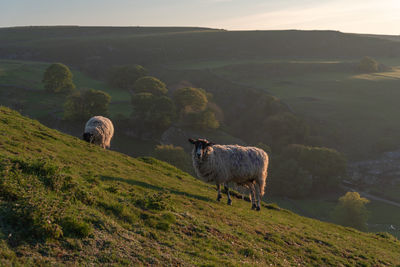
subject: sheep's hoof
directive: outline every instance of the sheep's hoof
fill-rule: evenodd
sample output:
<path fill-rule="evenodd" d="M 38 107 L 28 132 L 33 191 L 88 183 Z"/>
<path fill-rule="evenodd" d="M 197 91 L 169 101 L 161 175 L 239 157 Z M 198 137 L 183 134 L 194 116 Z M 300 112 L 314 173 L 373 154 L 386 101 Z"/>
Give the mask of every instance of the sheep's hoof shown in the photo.
<path fill-rule="evenodd" d="M 260 207 L 259 206 L 255 209 L 258 211 L 260 211 Z"/>
<path fill-rule="evenodd" d="M 254 204 L 253 203 L 251 209 L 254 210 L 258 207 Z"/>
<path fill-rule="evenodd" d="M 232 205 L 232 200 L 230 199 L 229 198 L 227 204 L 230 205 Z"/>
<path fill-rule="evenodd" d="M 221 201 L 220 200 L 222 197 L 223 196 L 219 195 L 218 194 L 217 201 Z"/>

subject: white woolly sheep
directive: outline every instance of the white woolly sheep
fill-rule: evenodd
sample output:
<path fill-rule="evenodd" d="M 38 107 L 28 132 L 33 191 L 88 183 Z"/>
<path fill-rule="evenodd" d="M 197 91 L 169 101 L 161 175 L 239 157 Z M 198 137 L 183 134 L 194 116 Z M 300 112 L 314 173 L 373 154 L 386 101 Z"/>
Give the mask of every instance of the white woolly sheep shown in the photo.
<path fill-rule="evenodd" d="M 261 198 L 264 194 L 264 188 L 266 183 L 268 164 L 268 155 L 261 149 L 254 147 L 246 147 L 235 145 L 216 145 L 204 139 L 196 139 L 198 140 L 188 139 L 194 146 L 192 154 L 193 165 L 196 173 L 200 179 L 206 182 L 216 182 L 218 193 L 217 201 L 221 200 L 221 184 L 224 184 L 228 200 L 228 206 L 232 203 L 229 192 L 228 183 L 232 182 L 249 188 L 251 192 L 252 209 L 260 210 L 260 202 Z"/>
<path fill-rule="evenodd" d="M 110 148 L 110 143 L 114 133 L 114 128 L 112 122 L 108 118 L 100 116 L 95 116 L 90 118 L 86 124 L 83 136 L 83 140 L 94 144 L 99 145 L 104 148 Z"/>

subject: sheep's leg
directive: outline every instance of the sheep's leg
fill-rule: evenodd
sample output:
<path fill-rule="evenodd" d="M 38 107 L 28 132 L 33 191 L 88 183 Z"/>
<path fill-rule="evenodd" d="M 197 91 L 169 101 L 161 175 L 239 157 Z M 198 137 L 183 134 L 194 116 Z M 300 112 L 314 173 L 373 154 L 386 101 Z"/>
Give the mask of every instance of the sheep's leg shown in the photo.
<path fill-rule="evenodd" d="M 261 204 L 260 201 L 261 193 L 259 184 L 258 183 L 254 185 L 257 198 L 257 205 L 256 210 L 259 211 L 260 211 Z"/>
<path fill-rule="evenodd" d="M 225 183 L 224 185 L 228 199 L 227 203 L 228 205 L 232 205 L 232 201 L 231 199 L 228 185 Z"/>
<path fill-rule="evenodd" d="M 219 200 L 222 198 L 221 191 L 221 184 L 217 183 L 217 188 L 218 192 L 217 201 L 221 201 Z"/>
<path fill-rule="evenodd" d="M 251 197 L 252 208 L 253 210 L 256 209 L 256 202 L 255 191 L 254 184 L 252 183 L 250 183 L 249 186 Z"/>

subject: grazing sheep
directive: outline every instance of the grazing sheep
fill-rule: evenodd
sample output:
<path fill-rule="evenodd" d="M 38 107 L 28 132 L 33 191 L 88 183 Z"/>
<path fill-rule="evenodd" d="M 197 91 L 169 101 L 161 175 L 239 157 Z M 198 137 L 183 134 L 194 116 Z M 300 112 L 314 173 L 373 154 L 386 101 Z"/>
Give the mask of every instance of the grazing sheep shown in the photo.
<path fill-rule="evenodd" d="M 99 145 L 104 148 L 110 148 L 110 142 L 113 136 L 114 132 L 114 128 L 112 122 L 107 118 L 100 116 L 95 116 L 90 118 L 86 124 L 83 136 L 83 140 L 87 141 L 87 142 Z"/>
<path fill-rule="evenodd" d="M 198 140 L 188 139 L 194 146 L 192 153 L 193 166 L 200 179 L 206 182 L 216 182 L 218 193 L 217 201 L 221 200 L 221 184 L 224 184 L 228 199 L 228 205 L 232 205 L 228 185 L 229 181 L 242 186 L 248 187 L 251 191 L 252 209 L 260 210 L 260 200 L 263 195 L 267 176 L 268 160 L 268 155 L 261 149 L 254 147 L 246 147 L 235 145 L 216 145 L 204 139 L 196 139 Z"/>

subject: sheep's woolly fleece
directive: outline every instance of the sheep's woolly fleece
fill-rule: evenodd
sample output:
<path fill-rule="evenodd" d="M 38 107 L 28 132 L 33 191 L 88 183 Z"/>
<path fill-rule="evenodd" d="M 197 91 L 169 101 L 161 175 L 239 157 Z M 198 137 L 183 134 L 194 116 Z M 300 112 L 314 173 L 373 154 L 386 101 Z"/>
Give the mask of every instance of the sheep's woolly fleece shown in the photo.
<path fill-rule="evenodd" d="M 100 116 L 94 116 L 86 123 L 84 133 L 88 133 L 93 135 L 92 143 L 102 146 L 104 148 L 108 148 L 110 147 L 110 143 L 114 133 L 114 128 L 112 122 L 108 118 Z"/>
<path fill-rule="evenodd" d="M 264 195 L 264 189 L 267 175 L 268 161 L 268 155 L 261 149 L 254 147 L 246 147 L 235 145 L 213 145 L 207 147 L 206 156 L 203 160 L 199 161 L 196 157 L 193 150 L 193 164 L 197 175 L 205 182 L 211 182 L 215 181 L 218 184 L 233 182 L 240 185 L 247 185 L 256 182 L 260 187 L 260 195 Z"/>

